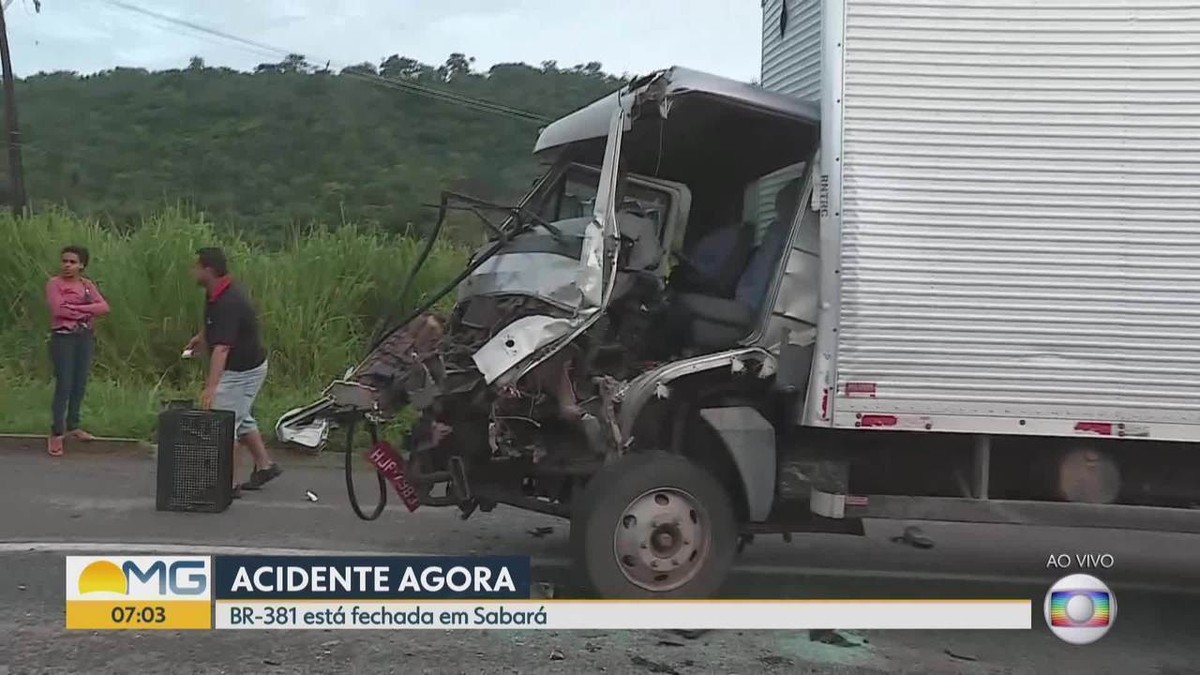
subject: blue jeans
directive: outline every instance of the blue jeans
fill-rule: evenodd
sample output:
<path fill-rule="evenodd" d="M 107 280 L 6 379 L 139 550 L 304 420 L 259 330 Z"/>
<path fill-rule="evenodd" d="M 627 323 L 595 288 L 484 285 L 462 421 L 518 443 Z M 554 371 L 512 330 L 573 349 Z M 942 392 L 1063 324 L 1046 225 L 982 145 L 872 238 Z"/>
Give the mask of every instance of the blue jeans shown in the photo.
<path fill-rule="evenodd" d="M 90 330 L 71 333 L 52 333 L 50 343 L 50 351 L 55 383 L 52 407 L 52 435 L 61 436 L 67 431 L 73 431 L 79 428 L 81 406 L 84 396 L 92 362 L 94 347 L 94 339 Z"/>

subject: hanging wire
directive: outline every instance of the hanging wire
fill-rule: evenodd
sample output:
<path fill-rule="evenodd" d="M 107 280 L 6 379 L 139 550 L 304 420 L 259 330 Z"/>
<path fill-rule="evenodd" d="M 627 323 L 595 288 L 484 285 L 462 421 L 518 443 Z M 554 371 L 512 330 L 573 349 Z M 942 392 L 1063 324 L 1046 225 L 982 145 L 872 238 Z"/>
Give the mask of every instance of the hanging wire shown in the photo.
<path fill-rule="evenodd" d="M 410 80 L 388 77 L 383 75 L 350 70 L 342 71 L 342 75 L 388 88 L 426 97 L 473 110 L 541 124 L 550 123 L 551 119 L 533 112 L 519 109 L 492 101 L 474 98 L 421 84 Z M 145 8 L 123 0 L 98 0 L 114 7 L 201 33 L 221 38 L 251 49 L 259 53 L 267 53 L 284 57 L 301 56 L 303 66 L 320 71 L 319 58 L 314 61 L 290 51 L 231 33 Z M 336 62 L 327 59 L 326 67 Z M 337 63 L 340 70 L 348 64 Z"/>

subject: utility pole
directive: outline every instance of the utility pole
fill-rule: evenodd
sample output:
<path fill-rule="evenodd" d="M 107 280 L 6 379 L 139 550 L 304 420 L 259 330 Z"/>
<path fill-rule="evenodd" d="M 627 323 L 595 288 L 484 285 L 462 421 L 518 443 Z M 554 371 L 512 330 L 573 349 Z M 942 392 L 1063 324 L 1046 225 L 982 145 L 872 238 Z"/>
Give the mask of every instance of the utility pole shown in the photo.
<path fill-rule="evenodd" d="M 15 97 L 15 87 L 11 63 L 4 6 L 0 6 L 0 63 L 2 67 L 5 119 L 8 143 L 10 203 L 15 216 L 20 217 L 24 214 L 26 202 L 20 138 Z"/>

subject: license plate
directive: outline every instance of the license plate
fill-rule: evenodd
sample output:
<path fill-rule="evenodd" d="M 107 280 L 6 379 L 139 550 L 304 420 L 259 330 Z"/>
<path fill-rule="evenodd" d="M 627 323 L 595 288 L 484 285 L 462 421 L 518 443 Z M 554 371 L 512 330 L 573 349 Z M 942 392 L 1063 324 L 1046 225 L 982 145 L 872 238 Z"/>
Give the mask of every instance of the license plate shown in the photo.
<path fill-rule="evenodd" d="M 407 480 L 404 468 L 404 461 L 392 446 L 386 442 L 380 441 L 366 455 L 369 462 L 387 479 L 403 502 L 409 512 L 415 511 L 420 505 L 419 497 L 415 489 Z"/>

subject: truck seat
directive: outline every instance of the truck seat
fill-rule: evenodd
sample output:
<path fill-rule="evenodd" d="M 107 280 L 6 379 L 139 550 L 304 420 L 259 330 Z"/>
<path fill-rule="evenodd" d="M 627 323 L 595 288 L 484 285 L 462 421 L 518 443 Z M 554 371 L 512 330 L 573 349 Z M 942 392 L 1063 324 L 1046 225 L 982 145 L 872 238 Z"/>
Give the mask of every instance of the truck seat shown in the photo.
<path fill-rule="evenodd" d="M 740 273 L 733 299 L 702 294 L 683 294 L 678 298 L 681 314 L 685 317 L 686 345 L 709 350 L 718 350 L 731 347 L 750 333 L 770 283 L 771 273 L 778 266 L 787 241 L 789 218 L 772 220 L 762 243 L 754 249 Z"/>
<path fill-rule="evenodd" d="M 729 298 L 733 297 L 737 284 L 749 261 L 755 247 L 755 227 L 753 223 L 741 223 L 736 225 L 723 227 L 708 233 L 691 247 L 688 254 L 695 268 L 689 265 L 681 265 L 675 272 L 671 283 L 683 291 L 698 294 Z"/>
<path fill-rule="evenodd" d="M 744 304 L 731 299 L 714 296 L 690 293 L 676 295 L 674 301 L 686 337 L 684 338 L 685 346 L 715 351 L 732 347 L 749 333 L 755 318 L 755 312 Z"/>

